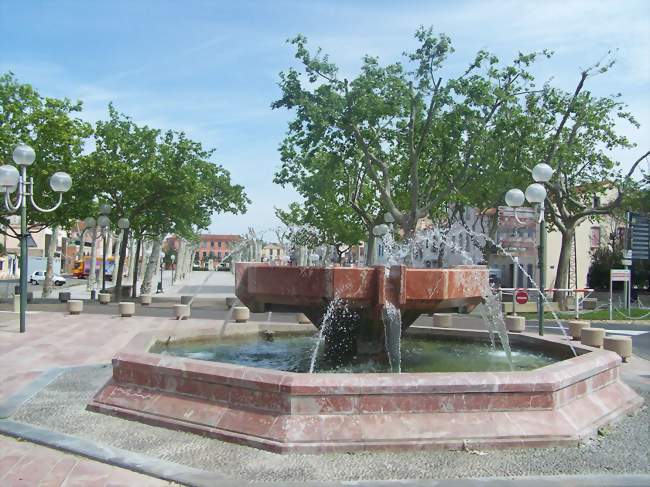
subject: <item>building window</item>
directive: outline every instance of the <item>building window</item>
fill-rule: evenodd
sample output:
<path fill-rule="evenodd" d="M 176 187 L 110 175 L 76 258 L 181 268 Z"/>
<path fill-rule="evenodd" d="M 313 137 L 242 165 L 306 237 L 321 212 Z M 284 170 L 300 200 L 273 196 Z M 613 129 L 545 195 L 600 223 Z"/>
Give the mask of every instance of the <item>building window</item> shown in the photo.
<path fill-rule="evenodd" d="M 218 243 L 218 248 L 221 248 L 222 246 L 222 242 L 220 241 L 216 242 Z"/>
<path fill-rule="evenodd" d="M 203 253 L 203 258 L 204 260 L 207 256 L 207 252 L 205 250 Z"/>
<path fill-rule="evenodd" d="M 217 258 L 220 259 L 221 259 L 221 251 L 218 251 L 217 254 Z"/>
<path fill-rule="evenodd" d="M 210 241 L 210 247 L 213 248 L 214 248 L 214 241 Z"/>
<path fill-rule="evenodd" d="M 591 228 L 591 233 L 590 237 L 591 243 L 591 247 L 592 249 L 600 247 L 601 235 L 601 229 L 599 226 L 595 226 Z"/>

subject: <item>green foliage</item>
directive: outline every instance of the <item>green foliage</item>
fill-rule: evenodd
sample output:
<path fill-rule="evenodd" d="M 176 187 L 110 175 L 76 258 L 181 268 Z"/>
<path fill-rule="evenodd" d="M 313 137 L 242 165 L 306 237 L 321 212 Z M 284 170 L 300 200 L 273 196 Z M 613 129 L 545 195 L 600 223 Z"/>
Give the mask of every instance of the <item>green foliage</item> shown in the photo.
<path fill-rule="evenodd" d="M 513 125 L 522 118 L 519 98 L 532 87 L 532 77 L 526 70 L 539 54 L 520 55 L 509 65 L 501 66 L 497 58 L 481 50 L 462 74 L 444 81 L 438 71 L 453 51 L 450 39 L 444 34 L 434 36 L 431 29 L 421 28 L 415 33 L 419 46 L 414 52 L 405 54 L 405 61 L 381 66 L 379 59 L 367 56 L 363 59 L 359 75 L 352 80 L 340 79 L 337 67 L 319 50 L 310 54 L 303 35 L 291 40 L 303 72 L 292 68 L 280 74 L 282 97 L 271 106 L 293 110 L 295 114 L 281 148 L 283 166 L 276 175 L 276 183 L 293 185 L 306 199 L 306 212 L 320 195 L 309 179 L 324 175 L 335 196 L 329 203 L 349 206 L 369 229 L 383 208 L 390 211 L 407 236 L 413 233 L 418 220 L 440 210 L 451 197 L 470 202 L 468 189 L 475 184 L 486 184 L 501 167 L 505 150 L 516 151 L 515 144 L 503 144 L 502 137 L 511 133 Z M 479 199 L 488 192 L 482 191 L 470 193 Z"/>
<path fill-rule="evenodd" d="M 80 169 L 86 176 L 85 182 L 97 197 L 99 202 L 107 202 L 112 208 L 111 219 L 115 222 L 121 217 L 129 217 L 131 230 L 137 235 L 161 235 L 173 233 L 190 240 L 196 238 L 196 231 L 209 226 L 211 213 L 221 211 L 242 212 L 249 201 L 245 195 L 242 187 L 231 183 L 229 173 L 222 167 L 209 161 L 213 151 L 203 149 L 202 145 L 187 138 L 185 134 L 171 131 L 162 134 L 159 130 L 135 124 L 130 117 L 119 113 L 109 104 L 109 120 L 98 122 L 95 133 L 95 151 L 82 159 Z"/>
<path fill-rule="evenodd" d="M 43 213 L 33 210 L 28 212 L 28 225 L 31 230 L 40 230 L 47 226 L 56 225 L 67 229 L 75 221 L 87 215 L 92 202 L 92 196 L 82 182 L 83 178 L 76 169 L 87 139 L 92 133 L 91 126 L 77 117 L 82 109 L 82 103 L 69 100 L 43 97 L 30 85 L 21 83 L 10 72 L 0 76 L 0 158 L 3 164 L 13 164 L 12 155 L 13 150 L 20 141 L 32 146 L 36 153 L 36 159 L 33 165 L 28 168 L 28 176 L 34 178 L 35 190 L 34 198 L 39 206 L 46 208 L 53 207 L 59 196 L 50 189 L 49 178 L 56 171 L 67 171 L 73 178 L 72 190 L 64 194 L 63 204 L 53 213 Z"/>
<path fill-rule="evenodd" d="M 623 252 L 618 248 L 601 247 L 593 251 L 591 263 L 588 273 L 587 280 L 588 287 L 596 289 L 608 289 L 610 280 L 610 269 L 622 269 L 622 264 Z M 622 288 L 622 283 L 614 283 L 615 289 Z"/>

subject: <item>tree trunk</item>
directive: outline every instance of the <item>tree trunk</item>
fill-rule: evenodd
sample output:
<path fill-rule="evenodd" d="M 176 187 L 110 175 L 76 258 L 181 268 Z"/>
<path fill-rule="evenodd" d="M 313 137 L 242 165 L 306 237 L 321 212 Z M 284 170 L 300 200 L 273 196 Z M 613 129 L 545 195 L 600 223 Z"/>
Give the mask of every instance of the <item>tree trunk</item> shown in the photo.
<path fill-rule="evenodd" d="M 186 247 L 184 239 L 180 239 L 179 243 L 177 261 L 177 272 L 176 279 L 180 280 L 184 279 L 185 274 L 186 260 Z"/>
<path fill-rule="evenodd" d="M 368 233 L 368 238 L 367 243 L 365 265 L 369 267 L 374 265 L 376 256 L 374 247 L 376 238 L 372 232 L 371 228 Z"/>
<path fill-rule="evenodd" d="M 85 235 L 88 229 L 84 228 L 81 233 L 80 236 L 80 244 L 77 257 L 77 260 L 82 262 L 83 265 L 85 262 L 84 256 L 85 244 Z"/>
<path fill-rule="evenodd" d="M 46 274 L 43 283 L 42 298 L 46 298 L 50 295 L 52 291 L 53 281 L 53 274 L 54 276 L 53 268 L 54 254 L 56 250 L 57 246 L 58 234 L 58 226 L 52 226 L 52 233 L 47 252 Z"/>
<path fill-rule="evenodd" d="M 94 227 L 91 232 L 92 239 L 91 252 L 91 257 L 89 267 L 87 282 L 87 291 L 91 291 L 95 288 L 96 280 L 96 270 L 97 248 L 96 244 L 97 238 L 97 227 Z"/>
<path fill-rule="evenodd" d="M 116 276 L 114 277 L 115 281 L 115 296 L 119 299 L 122 295 L 122 282 L 124 269 L 124 265 L 128 243 L 129 237 L 129 228 L 123 230 L 123 233 L 120 238 L 119 259 L 115 272 Z"/>
<path fill-rule="evenodd" d="M 153 243 L 151 251 L 145 270 L 143 279 L 140 290 L 140 294 L 151 294 L 153 279 L 159 266 L 161 245 L 162 245 L 162 239 L 156 239 Z"/>
<path fill-rule="evenodd" d="M 132 281 L 132 285 L 131 296 L 134 300 L 137 296 L 137 285 L 139 264 L 142 242 L 142 240 L 140 237 L 137 241 L 136 249 L 134 254 L 132 257 L 134 260 L 133 266 Z"/>
<path fill-rule="evenodd" d="M 571 250 L 573 244 L 573 240 L 575 236 L 575 227 L 567 227 L 566 231 L 562 233 L 560 254 L 558 262 L 554 287 L 557 288 L 567 288 L 568 284 L 568 276 L 570 264 Z M 558 302 L 561 309 L 566 311 L 567 307 L 567 293 L 562 291 L 556 291 L 554 294 L 554 301 Z"/>

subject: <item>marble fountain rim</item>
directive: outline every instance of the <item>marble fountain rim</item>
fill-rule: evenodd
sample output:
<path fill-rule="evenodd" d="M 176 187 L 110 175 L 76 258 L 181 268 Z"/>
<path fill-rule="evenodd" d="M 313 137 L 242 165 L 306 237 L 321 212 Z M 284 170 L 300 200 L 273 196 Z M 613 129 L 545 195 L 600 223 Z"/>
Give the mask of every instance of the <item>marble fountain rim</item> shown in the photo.
<path fill-rule="evenodd" d="M 151 371 L 157 369 L 167 375 L 192 378 L 203 382 L 225 384 L 247 389 L 276 391 L 296 395 L 382 394 L 393 393 L 462 392 L 551 392 L 559 390 L 599 373 L 620 366 L 621 360 L 617 353 L 573 343 L 578 356 L 566 359 L 529 371 L 495 372 L 432 372 L 386 373 L 321 373 L 313 374 L 274 370 L 220 362 L 213 362 L 148 352 L 156 342 L 166 342 L 171 336 L 174 342 L 209 339 L 255 334 L 268 329 L 279 332 L 301 332 L 316 331 L 312 325 L 291 325 L 256 323 L 231 325 L 232 333 L 224 334 L 220 329 L 194 327 L 176 331 L 172 335 L 163 331 L 144 331 L 136 335 L 113 359 L 113 368 L 119 367 L 136 368 Z M 485 338 L 488 331 L 461 329 L 445 329 L 411 326 L 413 332 L 430 336 Z M 538 346 L 569 348 L 569 344 L 556 337 L 539 336 L 531 334 L 510 333 L 509 337 L 515 341 L 532 343 Z"/>

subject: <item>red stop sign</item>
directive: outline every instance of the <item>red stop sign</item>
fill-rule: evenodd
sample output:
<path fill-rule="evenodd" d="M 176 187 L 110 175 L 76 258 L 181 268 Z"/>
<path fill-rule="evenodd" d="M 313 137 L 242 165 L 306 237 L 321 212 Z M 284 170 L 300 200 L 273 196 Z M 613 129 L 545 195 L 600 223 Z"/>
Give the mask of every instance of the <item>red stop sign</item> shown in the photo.
<path fill-rule="evenodd" d="M 520 304 L 526 304 L 528 301 L 528 295 L 527 291 L 523 290 L 520 290 L 516 292 L 515 297 L 517 303 Z"/>

